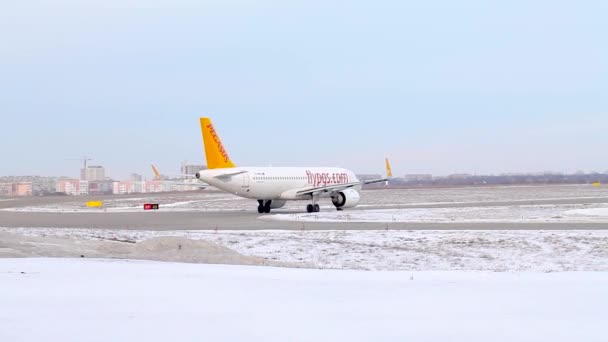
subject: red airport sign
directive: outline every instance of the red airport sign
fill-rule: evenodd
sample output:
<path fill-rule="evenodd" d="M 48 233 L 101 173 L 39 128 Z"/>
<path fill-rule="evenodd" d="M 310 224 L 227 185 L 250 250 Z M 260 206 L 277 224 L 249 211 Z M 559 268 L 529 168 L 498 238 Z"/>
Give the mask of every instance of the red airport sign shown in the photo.
<path fill-rule="evenodd" d="M 159 204 L 145 203 L 144 206 L 144 210 L 158 210 L 159 208 Z"/>

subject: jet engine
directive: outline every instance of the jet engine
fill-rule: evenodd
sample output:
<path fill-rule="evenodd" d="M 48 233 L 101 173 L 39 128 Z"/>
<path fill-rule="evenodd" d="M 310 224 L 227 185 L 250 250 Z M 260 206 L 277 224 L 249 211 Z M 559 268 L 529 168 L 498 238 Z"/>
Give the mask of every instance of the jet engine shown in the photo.
<path fill-rule="evenodd" d="M 271 205 L 271 209 L 275 209 L 282 208 L 286 203 L 286 201 L 284 200 L 272 200 Z"/>
<path fill-rule="evenodd" d="M 360 201 L 360 193 L 353 189 L 346 189 L 331 195 L 332 202 L 337 209 L 341 210 L 345 208 L 352 208 L 358 205 Z"/>

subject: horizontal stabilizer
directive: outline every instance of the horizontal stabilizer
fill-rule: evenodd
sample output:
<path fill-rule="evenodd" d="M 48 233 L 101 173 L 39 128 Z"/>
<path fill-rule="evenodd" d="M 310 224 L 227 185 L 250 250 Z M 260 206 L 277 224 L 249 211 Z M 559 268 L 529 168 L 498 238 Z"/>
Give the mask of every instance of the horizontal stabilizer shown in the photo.
<path fill-rule="evenodd" d="M 214 176 L 214 178 L 230 178 L 230 177 L 246 173 L 249 171 L 238 171 L 236 172 L 232 172 L 224 173 Z"/>

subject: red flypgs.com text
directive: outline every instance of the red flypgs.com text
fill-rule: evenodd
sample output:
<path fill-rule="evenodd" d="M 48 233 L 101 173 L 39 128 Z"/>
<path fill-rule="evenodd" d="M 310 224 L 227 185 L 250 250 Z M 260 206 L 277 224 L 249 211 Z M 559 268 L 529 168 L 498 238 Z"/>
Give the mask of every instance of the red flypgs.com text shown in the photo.
<path fill-rule="evenodd" d="M 323 186 L 335 184 L 345 184 L 349 183 L 349 177 L 347 173 L 317 173 L 306 170 L 306 174 L 308 179 L 308 183 L 314 186 L 318 186 L 323 185 Z"/>

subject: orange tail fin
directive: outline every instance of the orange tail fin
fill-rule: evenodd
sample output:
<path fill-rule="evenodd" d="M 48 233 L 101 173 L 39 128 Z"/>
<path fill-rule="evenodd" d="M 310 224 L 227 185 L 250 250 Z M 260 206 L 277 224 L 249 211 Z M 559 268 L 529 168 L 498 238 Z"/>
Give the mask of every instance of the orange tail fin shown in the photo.
<path fill-rule="evenodd" d="M 205 151 L 207 163 L 207 168 L 211 169 L 222 168 L 230 168 L 235 167 L 234 163 L 231 160 L 209 118 L 202 117 L 200 121 Z"/>

